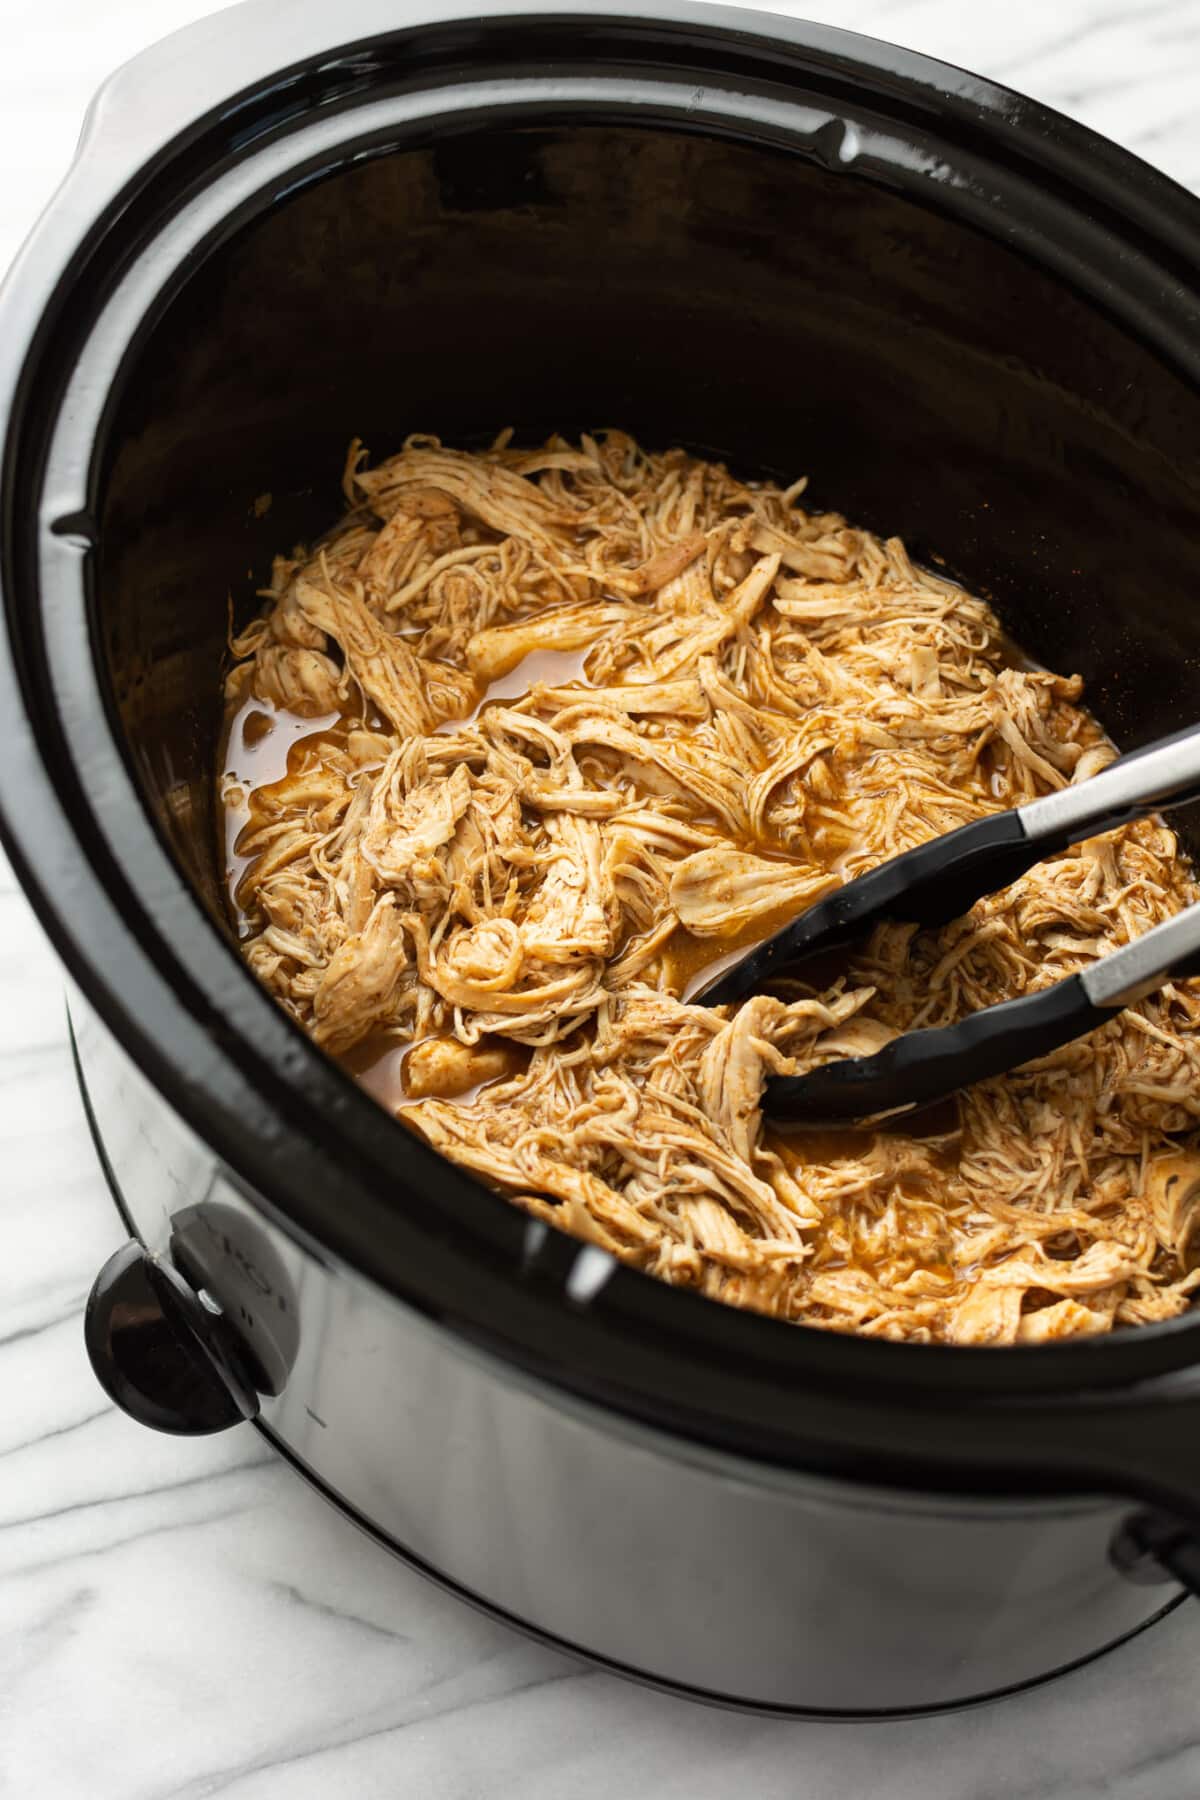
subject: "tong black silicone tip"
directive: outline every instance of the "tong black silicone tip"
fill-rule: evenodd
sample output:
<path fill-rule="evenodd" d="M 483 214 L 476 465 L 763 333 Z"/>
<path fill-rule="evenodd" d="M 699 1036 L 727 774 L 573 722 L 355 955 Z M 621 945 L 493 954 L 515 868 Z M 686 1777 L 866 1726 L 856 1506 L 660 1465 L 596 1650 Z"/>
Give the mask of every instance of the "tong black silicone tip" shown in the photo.
<path fill-rule="evenodd" d="M 1191 728 L 1118 760 L 1089 780 L 962 827 L 886 862 L 817 904 L 726 971 L 696 998 L 709 1006 L 738 1001 L 812 956 L 855 941 L 885 918 L 934 928 L 966 912 L 976 900 L 1011 883 L 1045 857 L 1150 813 L 1200 798 L 1200 726 Z M 776 1120 L 802 1123 L 841 1122 L 935 1102 L 978 1080 L 1005 1072 L 1092 1031 L 1126 1005 L 1200 965 L 1200 907 L 1197 903 L 1075 976 L 1033 994 L 981 1011 L 950 1027 L 909 1032 L 870 1057 L 845 1059 L 796 1077 L 773 1077 L 768 1083 L 763 1106 Z"/>

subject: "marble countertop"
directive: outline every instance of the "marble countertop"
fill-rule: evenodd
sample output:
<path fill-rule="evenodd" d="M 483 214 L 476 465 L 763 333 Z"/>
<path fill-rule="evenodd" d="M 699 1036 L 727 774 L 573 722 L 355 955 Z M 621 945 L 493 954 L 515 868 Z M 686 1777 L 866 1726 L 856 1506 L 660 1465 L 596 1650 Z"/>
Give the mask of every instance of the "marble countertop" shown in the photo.
<path fill-rule="evenodd" d="M 1014 1701 L 933 1721 L 867 1726 L 789 1724 L 711 1711 L 635 1687 L 531 1644 L 427 1584 L 347 1526 L 244 1429 L 213 1440 L 173 1440 L 136 1429 L 103 1400 L 84 1359 L 80 1315 L 91 1277 L 123 1235 L 96 1165 L 72 1078 L 59 976 L 36 922 L 0 861 L 0 1747 L 0 1796 L 23 1800 L 329 1800 L 416 1796 L 426 1800 L 620 1800 L 639 1794 L 662 1800 L 856 1800 L 871 1794 L 894 1800 L 1192 1800 L 1200 1790 L 1200 1607 L 1190 1603 L 1143 1637 L 1075 1675 Z M 815 0 L 794 10 L 929 51 L 1035 94 L 1129 145 L 1182 181 L 1200 188 L 1200 0 Z M 0 267 L 8 261 L 67 163 L 86 101 L 105 72 L 155 37 L 213 8 L 201 0 L 6 0 L 0 8 Z"/>

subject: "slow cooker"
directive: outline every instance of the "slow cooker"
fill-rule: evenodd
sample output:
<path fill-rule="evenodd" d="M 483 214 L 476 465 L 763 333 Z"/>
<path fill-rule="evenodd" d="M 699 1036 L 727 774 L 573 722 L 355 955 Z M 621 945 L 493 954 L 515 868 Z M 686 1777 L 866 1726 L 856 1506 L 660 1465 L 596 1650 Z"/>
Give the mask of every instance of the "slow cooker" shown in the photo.
<path fill-rule="evenodd" d="M 219 889 L 213 781 L 228 614 L 249 618 L 272 553 L 331 524 L 350 437 L 385 455 L 412 429 L 468 444 L 508 423 L 524 438 L 613 424 L 789 480 L 810 469 L 816 496 L 984 591 L 1034 657 L 1084 674 L 1092 704 L 1126 749 L 1194 719 L 1200 660 L 1200 204 L 1128 154 L 994 84 L 881 44 L 762 13 L 657 0 L 628 3 L 258 0 L 173 37 L 116 75 L 93 106 L 74 167 L 8 280 L 0 306 L 3 835 L 20 877 L 67 970 L 80 1080 L 102 1160 L 132 1239 L 98 1277 L 85 1324 L 93 1361 L 116 1401 L 149 1426 L 198 1433 L 250 1420 L 310 1481 L 396 1552 L 502 1617 L 616 1668 L 708 1699 L 804 1714 L 913 1713 L 1001 1693 L 1070 1667 L 1146 1626 L 1200 1582 L 1200 1317 L 1041 1348 L 959 1349 L 858 1340 L 741 1313 L 658 1283 L 527 1217 L 411 1138 L 278 1010 L 237 957 Z"/>

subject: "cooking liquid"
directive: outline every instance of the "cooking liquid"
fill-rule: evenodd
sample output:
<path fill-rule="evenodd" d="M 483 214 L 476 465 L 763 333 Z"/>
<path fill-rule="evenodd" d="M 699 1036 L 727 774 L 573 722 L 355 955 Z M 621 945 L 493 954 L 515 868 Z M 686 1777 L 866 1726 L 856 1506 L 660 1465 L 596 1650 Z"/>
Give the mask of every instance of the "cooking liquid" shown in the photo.
<path fill-rule="evenodd" d="M 338 712 L 305 717 L 250 695 L 232 711 L 223 736 L 219 790 L 223 803 L 223 854 L 227 897 L 240 936 L 245 922 L 237 898 L 238 886 L 253 857 L 239 851 L 238 840 L 250 819 L 252 798 L 256 791 L 270 787 L 295 770 L 295 751 L 309 739 L 316 739 L 345 722 Z"/>
<path fill-rule="evenodd" d="M 668 985 L 685 1003 L 696 999 L 708 985 L 752 950 L 785 928 L 795 916 L 795 904 L 785 903 L 779 907 L 760 914 L 733 934 L 716 937 L 700 937 L 679 926 L 661 951 L 661 961 Z M 797 972 L 805 982 L 819 989 L 827 986 L 844 969 L 845 955 L 838 955 L 835 962 L 829 958 L 813 959 Z M 820 979 L 823 969 L 829 969 L 828 981 Z"/>
<path fill-rule="evenodd" d="M 378 1031 L 370 1034 L 337 1059 L 368 1093 L 389 1111 L 397 1114 L 435 1092 L 426 1085 L 416 1097 L 409 1090 L 407 1065 L 414 1051 L 435 1040 L 421 1040 L 415 1043 L 387 1031 Z M 489 1054 L 489 1063 L 500 1066 L 484 1078 L 467 1085 L 450 1083 L 436 1090 L 436 1097 L 464 1105 L 471 1105 L 482 1091 L 500 1082 L 510 1080 L 527 1067 L 531 1052 L 523 1046 L 509 1043 L 502 1039 L 485 1037 L 479 1046 Z"/>
<path fill-rule="evenodd" d="M 593 645 L 576 650 L 535 650 L 530 652 L 505 674 L 496 678 L 483 689 L 473 709 L 466 717 L 444 720 L 436 729 L 439 734 L 454 734 L 466 724 L 473 723 L 487 706 L 499 701 L 518 700 L 524 697 L 535 683 L 550 687 L 589 686 L 583 667 Z"/>

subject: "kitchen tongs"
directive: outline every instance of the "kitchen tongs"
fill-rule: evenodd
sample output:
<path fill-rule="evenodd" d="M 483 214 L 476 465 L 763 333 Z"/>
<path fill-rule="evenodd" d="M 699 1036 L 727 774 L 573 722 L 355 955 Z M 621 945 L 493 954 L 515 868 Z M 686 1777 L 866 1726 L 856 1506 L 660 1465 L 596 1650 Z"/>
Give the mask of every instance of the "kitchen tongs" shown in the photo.
<path fill-rule="evenodd" d="M 775 976 L 815 955 L 857 940 L 883 918 L 935 928 L 966 912 L 978 898 L 1006 886 L 1045 857 L 1140 817 L 1200 798 L 1200 725 L 1121 758 L 1087 781 L 954 830 L 882 864 L 813 906 L 722 974 L 695 998 L 703 1005 L 740 1001 Z M 779 1123 L 816 1124 L 844 1122 L 929 1105 L 977 1081 L 1009 1071 L 1097 1028 L 1121 1009 L 1173 978 L 1200 971 L 1200 907 L 1197 903 L 1079 973 L 1036 993 L 982 1010 L 951 1026 L 910 1031 L 869 1057 L 843 1059 L 799 1076 L 769 1078 L 763 1109 Z"/>

